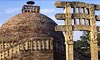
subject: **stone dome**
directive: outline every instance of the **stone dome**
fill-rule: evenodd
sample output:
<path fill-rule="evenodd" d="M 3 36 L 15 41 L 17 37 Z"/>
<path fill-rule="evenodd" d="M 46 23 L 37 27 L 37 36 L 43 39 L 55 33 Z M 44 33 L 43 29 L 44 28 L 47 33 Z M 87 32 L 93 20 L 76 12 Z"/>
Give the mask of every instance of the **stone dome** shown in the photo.
<path fill-rule="evenodd" d="M 1 26 L 0 31 L 0 38 L 4 37 L 2 38 L 7 41 L 8 40 L 12 41 L 13 40 L 17 40 L 18 41 L 23 39 L 24 38 L 40 37 L 51 37 L 55 40 L 60 41 L 64 41 L 64 37 L 62 32 L 56 32 L 55 29 L 56 24 L 57 25 L 53 20 L 42 14 L 38 13 L 23 13 L 19 14 L 11 18 Z"/>

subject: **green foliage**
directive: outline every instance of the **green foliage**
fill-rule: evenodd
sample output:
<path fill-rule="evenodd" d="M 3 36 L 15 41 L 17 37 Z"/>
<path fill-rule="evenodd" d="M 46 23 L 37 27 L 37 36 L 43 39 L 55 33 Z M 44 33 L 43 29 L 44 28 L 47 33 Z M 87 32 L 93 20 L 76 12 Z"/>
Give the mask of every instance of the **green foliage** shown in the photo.
<path fill-rule="evenodd" d="M 83 45 L 82 46 L 83 42 L 80 40 L 79 40 L 75 42 L 75 49 L 80 50 Z"/>
<path fill-rule="evenodd" d="M 90 40 L 89 39 L 90 35 L 89 37 L 89 31 L 83 31 L 83 33 L 81 37 L 80 35 L 80 40 L 77 40 L 75 43 L 75 49 L 80 50 L 81 50 L 82 47 L 86 47 L 84 48 L 88 49 L 90 45 Z M 98 42 L 98 46 L 100 46 L 100 33 L 99 31 L 97 38 Z"/>
<path fill-rule="evenodd" d="M 81 37 L 80 35 L 80 40 L 76 41 L 75 44 L 75 49 L 81 50 L 82 46 L 83 47 L 87 49 L 88 48 L 90 44 L 89 43 L 89 32 L 87 31 L 83 31 L 83 33 Z"/>

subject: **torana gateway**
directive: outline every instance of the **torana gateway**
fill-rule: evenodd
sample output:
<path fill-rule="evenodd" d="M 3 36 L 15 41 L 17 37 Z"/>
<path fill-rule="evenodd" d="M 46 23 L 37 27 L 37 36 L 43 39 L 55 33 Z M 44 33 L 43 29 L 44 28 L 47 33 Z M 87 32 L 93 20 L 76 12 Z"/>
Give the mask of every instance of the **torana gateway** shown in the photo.
<path fill-rule="evenodd" d="M 89 31 L 90 33 L 89 32 L 90 36 L 90 42 L 91 56 L 91 60 L 98 60 L 98 53 L 97 38 L 97 32 L 100 31 L 100 27 L 97 27 L 96 25 L 96 21 L 100 21 L 100 16 L 95 16 L 95 10 L 100 10 L 100 5 L 88 4 L 89 3 L 77 2 L 56 2 L 55 5 L 57 8 L 64 8 L 64 13 L 56 14 L 56 18 L 59 20 L 63 20 L 65 21 L 65 25 L 61 26 L 56 26 L 56 30 L 59 31 L 65 31 L 65 35 L 66 49 L 66 60 L 74 60 L 74 56 L 73 52 L 74 54 L 73 47 L 73 43 L 74 45 L 73 38 L 73 31 L 78 31 L 76 30 L 85 31 Z M 74 22 L 74 24 L 72 24 L 72 19 Z"/>

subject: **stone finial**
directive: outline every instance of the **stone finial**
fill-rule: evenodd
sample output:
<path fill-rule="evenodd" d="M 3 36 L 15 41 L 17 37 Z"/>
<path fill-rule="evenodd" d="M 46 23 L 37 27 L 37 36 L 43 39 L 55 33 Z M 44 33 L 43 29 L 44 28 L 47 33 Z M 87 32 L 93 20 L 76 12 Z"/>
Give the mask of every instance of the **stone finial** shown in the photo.
<path fill-rule="evenodd" d="M 32 5 L 36 3 L 33 1 L 28 1 L 27 3 L 28 5 Z"/>

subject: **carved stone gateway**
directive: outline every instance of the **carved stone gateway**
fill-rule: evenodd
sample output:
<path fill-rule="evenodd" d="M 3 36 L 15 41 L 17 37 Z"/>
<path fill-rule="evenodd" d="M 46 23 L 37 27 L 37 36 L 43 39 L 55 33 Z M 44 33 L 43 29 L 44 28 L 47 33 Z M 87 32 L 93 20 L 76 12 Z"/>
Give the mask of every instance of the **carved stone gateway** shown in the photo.
<path fill-rule="evenodd" d="M 100 16 L 95 16 L 95 10 L 100 10 L 100 5 L 89 4 L 81 2 L 55 2 L 55 6 L 58 8 L 64 8 L 64 13 L 62 13 L 56 14 L 55 18 L 59 20 L 63 20 L 65 21 L 65 25 L 61 26 L 59 25 L 55 27 L 55 30 L 58 31 L 64 31 L 65 33 L 65 37 L 66 51 L 66 60 L 74 60 L 73 53 L 74 52 L 73 49 L 73 43 L 74 45 L 73 38 L 73 31 L 78 31 L 76 30 L 85 31 L 89 31 L 90 33 L 89 32 L 90 36 L 90 41 L 91 55 L 91 60 L 98 60 L 98 53 L 97 38 L 97 32 L 100 31 L 100 27 L 98 26 L 97 28 L 96 23 L 96 21 L 100 21 Z M 72 24 L 73 23 L 75 24 Z"/>

